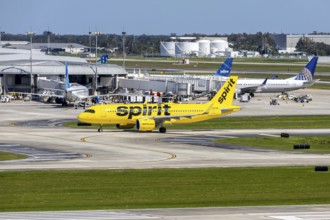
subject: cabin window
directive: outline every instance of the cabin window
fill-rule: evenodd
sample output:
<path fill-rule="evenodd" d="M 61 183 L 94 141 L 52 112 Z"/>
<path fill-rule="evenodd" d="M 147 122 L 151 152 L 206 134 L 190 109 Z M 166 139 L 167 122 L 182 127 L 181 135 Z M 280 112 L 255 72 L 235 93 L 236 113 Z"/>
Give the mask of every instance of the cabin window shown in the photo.
<path fill-rule="evenodd" d="M 95 110 L 91 109 L 88 109 L 83 112 L 87 113 L 95 113 Z"/>

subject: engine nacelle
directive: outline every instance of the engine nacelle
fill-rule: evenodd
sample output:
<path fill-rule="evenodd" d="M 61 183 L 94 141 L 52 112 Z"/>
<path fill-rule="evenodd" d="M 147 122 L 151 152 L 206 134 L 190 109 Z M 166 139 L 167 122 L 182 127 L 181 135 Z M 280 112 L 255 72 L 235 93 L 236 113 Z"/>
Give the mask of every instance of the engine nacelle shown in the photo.
<path fill-rule="evenodd" d="M 116 128 L 121 129 L 130 129 L 134 128 L 135 124 L 116 124 Z"/>
<path fill-rule="evenodd" d="M 151 131 L 155 129 L 156 125 L 156 124 L 155 120 L 149 119 L 139 119 L 138 121 L 137 119 L 136 126 L 137 130 L 142 131 Z"/>

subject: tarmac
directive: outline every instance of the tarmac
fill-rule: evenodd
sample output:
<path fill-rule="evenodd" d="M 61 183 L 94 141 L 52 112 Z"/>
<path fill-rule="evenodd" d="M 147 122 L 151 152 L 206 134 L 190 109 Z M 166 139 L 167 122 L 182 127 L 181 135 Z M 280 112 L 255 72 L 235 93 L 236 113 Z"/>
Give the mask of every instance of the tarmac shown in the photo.
<path fill-rule="evenodd" d="M 229 129 L 213 130 L 171 130 L 170 125 L 166 134 L 155 132 L 140 133 L 135 131 L 109 130 L 100 133 L 93 129 L 81 129 L 65 128 L 60 126 L 63 122 L 76 119 L 78 114 L 84 109 L 64 108 L 54 104 L 35 102 L 14 101 L 9 103 L 0 103 L 0 150 L 26 154 L 28 158 L 21 160 L 0 162 L 0 171 L 19 170 L 100 169 L 181 168 L 202 167 L 283 166 L 330 165 L 330 155 L 310 153 L 306 154 L 277 151 L 242 149 L 234 149 L 222 146 L 209 145 L 214 137 L 230 137 L 237 138 L 248 135 L 257 136 L 277 136 L 281 133 L 286 132 L 295 135 L 315 134 L 330 135 L 330 129 L 252 129 L 254 130 L 244 129 L 233 130 Z M 122 210 L 117 210 L 70 212 L 51 212 L 21 213 L 0 213 L 0 219 L 151 219 L 230 219 L 234 220 L 245 219 L 283 219 L 287 220 L 310 219 L 330 219 L 330 206 L 277 206 L 275 207 L 247 207 L 184 209 Z M 313 100 L 308 103 L 297 103 L 293 101 L 278 100 L 280 105 L 269 105 L 272 94 L 257 94 L 249 103 L 241 103 L 235 100 L 235 104 L 241 106 L 242 110 L 228 117 L 236 117 L 282 115 L 330 115 L 330 106 L 329 91 L 304 89 L 292 93 L 301 94 L 312 94 Z"/>

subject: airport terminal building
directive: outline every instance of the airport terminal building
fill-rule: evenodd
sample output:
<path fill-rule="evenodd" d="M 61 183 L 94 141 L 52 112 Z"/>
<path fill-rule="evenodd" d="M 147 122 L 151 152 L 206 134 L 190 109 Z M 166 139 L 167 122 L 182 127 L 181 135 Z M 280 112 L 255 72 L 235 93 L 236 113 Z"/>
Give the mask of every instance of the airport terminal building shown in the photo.
<path fill-rule="evenodd" d="M 120 66 L 109 64 L 101 64 L 89 63 L 84 59 L 75 57 L 59 56 L 50 56 L 46 55 L 38 49 L 32 50 L 0 48 L 0 94 L 13 91 L 20 92 L 31 92 L 31 90 L 36 89 L 43 79 L 55 79 L 60 81 L 64 81 L 66 64 L 68 65 L 69 81 L 85 85 L 92 90 L 93 88 L 95 76 L 97 76 L 97 88 L 102 93 L 107 93 L 117 88 L 118 86 L 118 78 L 127 76 L 126 70 Z"/>
<path fill-rule="evenodd" d="M 280 53 L 291 53 L 296 52 L 296 46 L 299 40 L 303 37 L 308 38 L 314 41 L 315 42 L 324 43 L 330 45 L 330 35 L 296 35 L 278 34 L 272 34 L 271 37 L 275 42 Z"/>

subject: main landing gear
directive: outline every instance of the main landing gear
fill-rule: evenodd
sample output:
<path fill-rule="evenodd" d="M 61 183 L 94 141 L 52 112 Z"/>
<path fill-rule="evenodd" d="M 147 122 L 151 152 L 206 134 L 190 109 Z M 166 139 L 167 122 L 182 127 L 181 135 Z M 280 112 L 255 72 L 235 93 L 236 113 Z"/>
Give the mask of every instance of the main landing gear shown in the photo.
<path fill-rule="evenodd" d="M 103 126 L 101 124 L 98 130 L 98 132 L 103 132 Z"/>
<path fill-rule="evenodd" d="M 166 128 L 164 127 L 160 127 L 159 130 L 160 133 L 166 133 Z"/>

